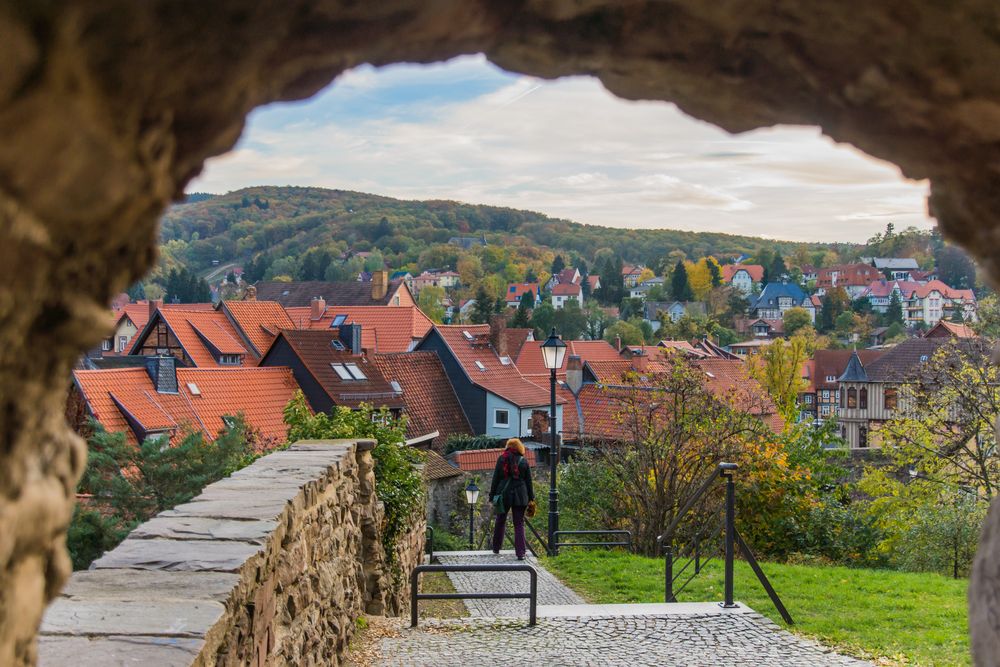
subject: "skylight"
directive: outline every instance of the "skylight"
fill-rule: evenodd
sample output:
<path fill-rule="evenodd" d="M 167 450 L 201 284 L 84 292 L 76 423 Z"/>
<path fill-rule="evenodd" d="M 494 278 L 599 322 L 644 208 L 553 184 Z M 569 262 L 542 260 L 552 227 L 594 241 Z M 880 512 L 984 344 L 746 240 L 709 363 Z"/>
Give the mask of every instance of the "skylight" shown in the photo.
<path fill-rule="evenodd" d="M 474 340 L 474 336 L 469 332 L 467 330 L 463 330 L 462 333 L 465 338 L 469 341 L 470 341 Z"/>
<path fill-rule="evenodd" d="M 336 350 L 340 351 L 344 351 L 346 349 L 343 343 L 340 340 L 334 339 L 331 342 L 331 347 Z"/>
<path fill-rule="evenodd" d="M 400 384 L 396 380 L 392 380 L 391 379 L 390 384 L 395 392 L 398 393 L 403 393 L 403 390 Z"/>
<path fill-rule="evenodd" d="M 352 363 L 345 364 L 346 368 L 353 378 L 357 380 L 364 380 L 368 379 L 367 377 L 356 364 Z"/>
<path fill-rule="evenodd" d="M 339 314 L 334 317 L 330 327 L 338 327 L 344 324 L 347 318 L 347 314 Z"/>
<path fill-rule="evenodd" d="M 340 379 L 345 380 L 351 380 L 353 379 L 352 375 L 348 371 L 343 364 L 337 363 L 331 363 L 330 365 L 332 369 L 336 372 Z"/>
<path fill-rule="evenodd" d="M 509 356 L 500 356 L 500 361 L 504 366 L 509 365 L 511 364 L 511 360 Z"/>
<path fill-rule="evenodd" d="M 199 387 L 194 383 L 187 383 L 187 387 L 190 393 L 194 396 L 199 396 L 201 393 Z"/>
<path fill-rule="evenodd" d="M 481 371 L 485 371 L 487 369 L 486 368 L 482 362 L 476 359 L 475 363 L 476 367 Z"/>

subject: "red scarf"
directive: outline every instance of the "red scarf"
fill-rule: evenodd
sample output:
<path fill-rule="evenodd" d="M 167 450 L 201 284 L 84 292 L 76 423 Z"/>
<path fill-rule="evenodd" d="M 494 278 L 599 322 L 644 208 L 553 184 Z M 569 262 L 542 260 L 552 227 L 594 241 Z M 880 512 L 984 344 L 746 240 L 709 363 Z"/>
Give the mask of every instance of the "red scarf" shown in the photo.
<path fill-rule="evenodd" d="M 508 478 L 512 477 L 519 480 L 519 463 L 517 457 L 521 455 L 511 449 L 506 449 L 502 455 L 504 476 Z"/>

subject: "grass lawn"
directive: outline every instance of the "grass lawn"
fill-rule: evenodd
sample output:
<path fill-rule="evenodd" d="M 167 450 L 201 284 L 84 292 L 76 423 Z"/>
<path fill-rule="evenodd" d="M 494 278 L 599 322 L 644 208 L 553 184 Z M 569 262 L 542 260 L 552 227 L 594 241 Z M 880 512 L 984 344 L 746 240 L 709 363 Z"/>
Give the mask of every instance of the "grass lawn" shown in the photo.
<path fill-rule="evenodd" d="M 765 563 L 761 566 L 796 623 L 789 629 L 814 638 L 842 652 L 870 660 L 889 658 L 880 664 L 952 666 L 970 664 L 966 601 L 967 580 L 953 580 L 936 574 L 909 573 L 828 566 L 789 565 Z M 614 551 L 566 549 L 557 558 L 545 558 L 544 565 L 591 603 L 663 602 L 663 561 Z M 735 571 L 735 598 L 783 626 L 781 618 L 748 565 L 737 560 Z M 720 601 L 723 596 L 722 561 L 714 560 L 677 598 L 681 601 Z"/>

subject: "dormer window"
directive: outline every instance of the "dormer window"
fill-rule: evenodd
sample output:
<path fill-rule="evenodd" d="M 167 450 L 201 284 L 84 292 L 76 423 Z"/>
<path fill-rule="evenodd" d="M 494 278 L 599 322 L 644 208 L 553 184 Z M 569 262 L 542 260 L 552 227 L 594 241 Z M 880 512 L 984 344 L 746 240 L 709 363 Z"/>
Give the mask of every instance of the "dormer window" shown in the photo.
<path fill-rule="evenodd" d="M 219 358 L 219 365 L 241 365 L 241 355 L 237 354 L 222 354 Z"/>

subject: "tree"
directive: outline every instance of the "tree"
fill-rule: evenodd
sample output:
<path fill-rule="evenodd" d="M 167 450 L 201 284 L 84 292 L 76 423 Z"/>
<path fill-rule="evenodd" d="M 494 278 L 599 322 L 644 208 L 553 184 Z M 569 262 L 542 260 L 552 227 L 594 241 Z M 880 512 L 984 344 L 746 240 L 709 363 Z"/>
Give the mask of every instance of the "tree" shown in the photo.
<path fill-rule="evenodd" d="M 641 330 L 635 325 L 628 322 L 619 321 L 606 328 L 604 335 L 604 340 L 613 345 L 617 345 L 620 338 L 621 345 L 629 346 L 646 344 Z"/>
<path fill-rule="evenodd" d="M 938 276 L 945 284 L 958 289 L 973 289 L 976 284 L 976 266 L 966 252 L 957 246 L 946 245 L 941 248 L 936 257 Z"/>
<path fill-rule="evenodd" d="M 717 260 L 714 257 L 710 256 L 706 259 L 711 276 L 711 282 L 713 289 L 722 286 L 723 282 L 722 270 Z"/>
<path fill-rule="evenodd" d="M 562 270 L 566 268 L 562 255 L 556 255 L 552 263 L 551 267 L 551 271 L 553 275 L 559 274 Z"/>
<path fill-rule="evenodd" d="M 678 261 L 673 270 L 671 277 L 671 297 L 676 300 L 681 301 L 689 301 L 693 300 L 693 294 L 688 280 L 687 271 L 683 262 Z"/>
<path fill-rule="evenodd" d="M 598 340 L 603 339 L 607 328 L 616 320 L 611 316 L 602 308 L 591 302 L 588 305 L 585 311 L 587 322 L 585 334 L 590 340 Z"/>
<path fill-rule="evenodd" d="M 901 299 L 898 291 L 893 290 L 890 296 L 890 301 L 883 321 L 886 327 L 896 323 L 903 324 L 903 316 Z"/>
<path fill-rule="evenodd" d="M 826 292 L 822 298 L 822 304 L 819 330 L 824 333 L 832 330 L 838 317 L 850 308 L 851 301 L 845 289 L 841 287 L 836 287 Z"/>
<path fill-rule="evenodd" d="M 442 323 L 445 315 L 445 309 L 442 303 L 445 297 L 445 291 L 443 288 L 431 285 L 422 288 L 418 296 L 418 306 L 423 313 L 435 323 Z"/>
<path fill-rule="evenodd" d="M 512 319 L 508 325 L 515 328 L 529 328 L 531 325 L 531 315 L 535 305 L 535 293 L 532 291 L 528 291 L 522 294 L 519 304 Z"/>
<path fill-rule="evenodd" d="M 560 334 L 564 340 L 575 340 L 581 338 L 588 325 L 586 315 L 576 300 L 568 300 L 561 309 L 555 310 L 553 318 L 553 325 Z"/>
<path fill-rule="evenodd" d="M 146 298 L 145 287 L 142 281 L 137 281 L 128 288 L 127 293 L 131 301 L 135 302 Z"/>
<path fill-rule="evenodd" d="M 806 348 L 806 340 L 800 337 L 793 337 L 787 342 L 777 338 L 759 354 L 750 359 L 749 371 L 765 388 L 784 419 L 787 426 L 798 421 L 798 396 L 805 386 L 802 376 L 802 368 L 809 355 Z"/>
<path fill-rule="evenodd" d="M 712 287 L 712 275 L 706 259 L 702 258 L 697 263 L 685 265 L 687 276 L 689 286 L 694 299 L 701 301 L 706 298 Z"/>
<path fill-rule="evenodd" d="M 555 317 L 556 311 L 549 301 L 544 301 L 532 311 L 531 326 L 534 327 L 536 339 L 543 340 L 547 338 L 551 329 L 555 324 Z"/>
<path fill-rule="evenodd" d="M 640 284 L 648 280 L 655 278 L 655 274 L 652 269 L 647 268 L 643 268 L 640 274 L 638 281 Z"/>
<path fill-rule="evenodd" d="M 767 268 L 767 281 L 780 281 L 788 272 L 786 264 L 779 251 L 775 250 L 770 263 Z"/>
<path fill-rule="evenodd" d="M 76 507 L 67 543 L 75 570 L 84 568 L 103 551 L 113 547 L 136 525 L 167 509 L 188 501 L 200 492 L 202 488 L 250 462 L 255 454 L 261 453 L 272 443 L 262 443 L 237 414 L 211 443 L 199 432 L 182 433 L 172 446 L 160 437 L 149 438 L 137 445 L 130 443 L 122 432 L 107 432 L 97 421 L 90 424 L 92 433 L 88 440 L 88 461 L 77 491 L 90 495 L 88 504 Z"/>
<path fill-rule="evenodd" d="M 784 327 L 785 335 L 790 337 L 795 335 L 801 329 L 812 324 L 812 318 L 808 311 L 804 308 L 798 307 L 794 307 L 785 311 L 782 316 Z"/>
<path fill-rule="evenodd" d="M 721 461 L 745 461 L 753 443 L 758 442 L 768 429 L 752 412 L 761 399 L 754 392 L 738 389 L 719 397 L 708 390 L 704 373 L 679 355 L 666 359 L 666 370 L 645 381 L 635 373 L 627 373 L 620 387 L 600 389 L 614 416 L 614 434 L 594 445 L 595 454 L 621 484 L 622 506 L 628 508 L 627 516 L 637 550 L 651 556 L 659 554 L 658 537 L 672 522 L 678 511 L 694 496 L 702 482 Z M 684 532 L 706 520 L 706 514 L 696 511 L 680 524 L 679 531 Z M 663 536 L 665 543 L 670 544 L 677 533 Z"/>
<path fill-rule="evenodd" d="M 483 285 L 480 286 L 475 295 L 475 304 L 470 318 L 473 323 L 480 324 L 489 323 L 491 315 L 494 314 L 495 306 L 494 299 Z"/>

